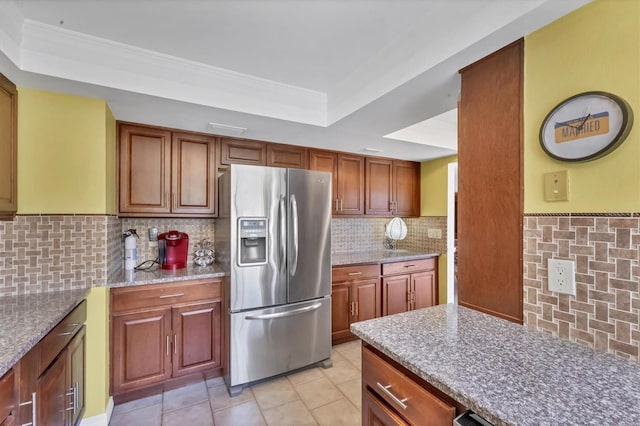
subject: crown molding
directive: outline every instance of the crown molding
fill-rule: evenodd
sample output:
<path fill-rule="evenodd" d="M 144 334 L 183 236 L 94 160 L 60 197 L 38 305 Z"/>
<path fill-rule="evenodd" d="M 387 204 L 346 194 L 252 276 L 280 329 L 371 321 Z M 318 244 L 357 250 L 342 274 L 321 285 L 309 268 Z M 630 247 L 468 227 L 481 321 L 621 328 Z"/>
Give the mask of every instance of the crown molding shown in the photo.
<path fill-rule="evenodd" d="M 327 126 L 327 98 L 326 94 L 212 66 L 65 29 L 31 20 L 25 19 L 22 25 L 22 42 L 18 54 L 20 60 L 16 62 L 10 52 L 4 52 L 21 70 L 154 96 L 290 121 L 321 126 Z"/>

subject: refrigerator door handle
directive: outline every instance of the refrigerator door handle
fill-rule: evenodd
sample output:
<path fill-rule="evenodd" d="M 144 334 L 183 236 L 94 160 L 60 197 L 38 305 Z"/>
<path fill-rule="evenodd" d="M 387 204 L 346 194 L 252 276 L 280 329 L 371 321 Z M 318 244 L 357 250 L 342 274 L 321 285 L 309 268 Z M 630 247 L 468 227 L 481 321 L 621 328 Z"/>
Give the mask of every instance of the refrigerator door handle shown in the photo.
<path fill-rule="evenodd" d="M 299 248 L 298 239 L 298 210 L 296 198 L 293 193 L 290 197 L 291 210 L 292 222 L 292 248 L 293 252 L 291 257 L 290 272 L 291 276 L 295 275 L 297 267 L 298 259 L 298 252 Z"/>
<path fill-rule="evenodd" d="M 283 268 L 283 263 L 286 258 L 285 246 L 286 248 L 286 226 L 287 222 L 285 206 L 285 197 L 281 197 L 279 201 L 279 239 L 279 268 L 282 272 Z"/>
<path fill-rule="evenodd" d="M 315 304 L 296 309 L 290 311 L 259 315 L 251 316 L 246 316 L 245 319 L 248 320 L 262 320 L 273 319 L 292 316 L 316 310 L 323 305 L 320 303 L 315 303 Z"/>

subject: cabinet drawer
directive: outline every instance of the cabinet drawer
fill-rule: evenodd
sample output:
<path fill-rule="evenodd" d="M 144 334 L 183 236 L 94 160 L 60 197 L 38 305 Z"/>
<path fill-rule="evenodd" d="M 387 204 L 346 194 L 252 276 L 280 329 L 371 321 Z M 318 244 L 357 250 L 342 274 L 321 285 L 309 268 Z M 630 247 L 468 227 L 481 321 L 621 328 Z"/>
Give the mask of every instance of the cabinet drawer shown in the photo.
<path fill-rule="evenodd" d="M 71 340 L 76 333 L 81 329 L 86 319 L 86 308 L 87 302 L 84 300 L 70 313 L 50 332 L 44 337 L 38 345 L 40 348 L 39 373 L 45 370 L 50 364 Z"/>
<path fill-rule="evenodd" d="M 391 275 L 404 273 L 408 273 L 416 271 L 431 270 L 435 269 L 436 261 L 437 258 L 430 258 L 426 259 L 421 259 L 409 261 L 389 263 L 382 264 L 382 275 Z"/>
<path fill-rule="evenodd" d="M 183 283 L 157 284 L 123 288 L 116 288 L 111 290 L 111 309 L 113 313 L 144 308 L 170 305 L 201 300 L 218 299 L 221 297 L 221 282 L 218 278 L 213 280 L 187 281 Z"/>
<path fill-rule="evenodd" d="M 451 425 L 455 416 L 456 409 L 422 387 L 379 357 L 367 348 L 362 348 L 362 355 L 363 387 L 369 389 L 385 401 L 404 418 L 413 424 L 427 424 L 435 426 L 442 425 Z"/>
<path fill-rule="evenodd" d="M 365 278 L 379 277 L 380 269 L 379 264 L 370 264 L 368 265 L 360 265 L 348 266 L 334 267 L 332 270 L 332 282 L 337 283 Z"/>

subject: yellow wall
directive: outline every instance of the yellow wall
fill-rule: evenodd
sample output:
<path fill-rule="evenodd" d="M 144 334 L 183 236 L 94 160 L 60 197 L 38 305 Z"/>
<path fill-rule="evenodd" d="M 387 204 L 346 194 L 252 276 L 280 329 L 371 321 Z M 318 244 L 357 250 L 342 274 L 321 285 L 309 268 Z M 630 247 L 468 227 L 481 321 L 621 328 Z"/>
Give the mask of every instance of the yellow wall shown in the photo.
<path fill-rule="evenodd" d="M 108 308 L 109 294 L 107 287 L 93 287 L 87 296 L 86 347 L 86 403 L 85 418 L 99 415 L 105 412 L 109 398 L 109 324 L 108 320 L 109 312 Z"/>
<path fill-rule="evenodd" d="M 447 199 L 448 177 L 448 164 L 457 162 L 457 156 L 451 156 L 429 161 L 421 163 L 421 216 L 447 216 Z"/>
<path fill-rule="evenodd" d="M 585 6 L 526 37 L 525 42 L 525 124 L 524 129 L 525 213 L 584 212 L 640 212 L 640 0 L 598 0 Z M 538 136 L 540 126 L 547 113 L 563 100 L 577 93 L 596 90 L 609 92 L 625 98 L 635 113 L 635 124 L 626 141 L 610 154 L 602 158 L 584 163 L 568 163 L 555 160 L 547 156 L 540 147 Z M 570 200 L 562 202 L 545 202 L 543 190 L 543 173 L 568 169 L 570 182 Z"/>
<path fill-rule="evenodd" d="M 106 101 L 27 88 L 19 86 L 18 155 L 18 214 L 50 213 L 55 214 L 73 213 L 78 214 L 104 214 L 107 210 L 107 183 L 105 137 L 111 131 L 115 142 L 115 130 L 107 130 L 106 119 Z M 108 183 L 115 188 L 115 182 Z"/>

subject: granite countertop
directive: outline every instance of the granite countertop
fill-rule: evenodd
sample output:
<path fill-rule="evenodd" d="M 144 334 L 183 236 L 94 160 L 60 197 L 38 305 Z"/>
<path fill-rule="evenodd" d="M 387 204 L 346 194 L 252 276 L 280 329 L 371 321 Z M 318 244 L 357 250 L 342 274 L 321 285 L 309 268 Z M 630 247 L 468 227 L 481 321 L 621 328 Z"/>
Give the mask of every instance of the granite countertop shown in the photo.
<path fill-rule="evenodd" d="M 222 277 L 226 275 L 220 266 L 215 263 L 205 267 L 197 266 L 189 262 L 186 268 L 179 269 L 174 271 L 168 270 L 163 270 L 156 266 L 152 269 L 147 271 L 126 271 L 122 270 L 115 279 L 108 283 L 108 287 L 122 287 L 140 285 L 164 283 L 169 282 Z"/>
<path fill-rule="evenodd" d="M 469 309 L 449 304 L 389 316 L 352 324 L 351 331 L 362 339 L 467 407 L 497 425 L 640 425 L 640 364 L 595 351 L 590 348 L 534 331 L 520 325 Z"/>
<path fill-rule="evenodd" d="M 433 253 L 419 252 L 410 250 L 398 249 L 381 249 L 372 251 L 360 251 L 338 252 L 332 253 L 332 266 L 352 264 L 379 263 L 383 263 L 414 260 L 424 258 L 439 256 L 439 253 Z"/>
<path fill-rule="evenodd" d="M 67 290 L 15 296 L 5 296 L 0 299 L 0 378 L 14 365 L 69 313 L 87 296 L 88 288 L 78 290 Z"/>

